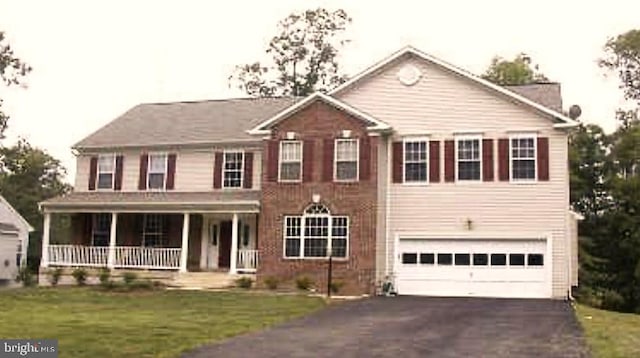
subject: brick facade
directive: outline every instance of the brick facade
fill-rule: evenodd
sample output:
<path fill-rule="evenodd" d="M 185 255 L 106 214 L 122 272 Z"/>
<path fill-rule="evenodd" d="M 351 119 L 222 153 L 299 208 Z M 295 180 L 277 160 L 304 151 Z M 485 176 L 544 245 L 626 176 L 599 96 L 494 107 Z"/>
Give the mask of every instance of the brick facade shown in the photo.
<path fill-rule="evenodd" d="M 267 277 L 275 277 L 285 284 L 293 284 L 296 277 L 307 276 L 313 280 L 316 288 L 321 291 L 326 291 L 327 259 L 285 259 L 283 253 L 283 219 L 285 215 L 301 215 L 306 207 L 312 203 L 312 195 L 319 194 L 321 203 L 330 209 L 332 215 L 345 215 L 349 217 L 348 259 L 334 259 L 333 280 L 343 283 L 340 294 L 361 294 L 374 292 L 375 269 L 377 181 L 375 175 L 367 175 L 376 172 L 378 136 L 369 137 L 364 122 L 326 104 L 317 101 L 278 123 L 272 130 L 272 139 L 277 140 L 285 139 L 287 132 L 295 132 L 297 140 L 304 141 L 306 154 L 310 146 L 313 160 L 310 169 L 305 163 L 305 181 L 298 183 L 280 183 L 267 170 L 263 171 L 261 210 L 259 226 L 259 238 L 260 262 L 257 276 L 259 283 Z M 361 153 L 360 158 L 366 158 L 368 163 L 361 164 L 360 172 L 368 172 L 358 182 L 340 183 L 326 180 L 324 143 L 341 137 L 343 130 L 351 130 L 351 138 L 360 138 L 361 150 L 368 147 L 368 153 Z M 263 168 L 274 167 L 269 161 L 277 158 L 271 155 L 263 155 Z M 269 153 L 274 141 L 264 141 L 265 153 Z"/>

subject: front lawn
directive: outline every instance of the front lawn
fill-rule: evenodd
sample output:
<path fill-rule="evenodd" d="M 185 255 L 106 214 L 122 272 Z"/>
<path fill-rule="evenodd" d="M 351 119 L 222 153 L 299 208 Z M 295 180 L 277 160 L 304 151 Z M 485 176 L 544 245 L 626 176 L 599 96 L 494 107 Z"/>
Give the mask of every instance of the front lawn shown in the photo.
<path fill-rule="evenodd" d="M 125 293 L 103 292 L 93 288 L 37 288 L 0 291 L 0 338 L 48 338 L 59 339 L 60 357 L 173 357 L 196 346 L 246 332 L 260 329 L 319 309 L 325 305 L 321 299 L 299 296 L 282 296 L 236 292 L 172 291 L 146 291 Z"/>
<path fill-rule="evenodd" d="M 587 342 L 595 358 L 607 358 L 618 357 L 622 358 L 633 357 L 640 357 L 640 315 L 634 314 L 627 314 L 597 309 L 582 305 L 576 305 L 576 314 L 581 324 L 584 329 Z"/>

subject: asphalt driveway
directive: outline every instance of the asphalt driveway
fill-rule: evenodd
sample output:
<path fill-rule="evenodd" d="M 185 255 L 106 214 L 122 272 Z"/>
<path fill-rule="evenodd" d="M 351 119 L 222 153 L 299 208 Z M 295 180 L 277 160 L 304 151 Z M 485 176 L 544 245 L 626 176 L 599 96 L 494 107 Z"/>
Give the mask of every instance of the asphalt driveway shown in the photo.
<path fill-rule="evenodd" d="M 467 298 L 400 297 L 380 297 L 338 304 L 312 315 L 280 325 L 264 331 L 236 337 L 217 344 L 202 347 L 184 356 L 189 358 L 202 357 L 261 357 L 432 357 L 588 357 L 581 330 L 568 303 L 562 301 Z"/>

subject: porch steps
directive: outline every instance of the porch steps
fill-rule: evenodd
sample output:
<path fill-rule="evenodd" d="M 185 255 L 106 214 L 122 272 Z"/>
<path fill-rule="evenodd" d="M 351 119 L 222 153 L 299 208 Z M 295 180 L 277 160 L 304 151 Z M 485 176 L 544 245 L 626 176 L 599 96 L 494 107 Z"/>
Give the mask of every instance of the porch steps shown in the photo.
<path fill-rule="evenodd" d="M 235 280 L 244 275 L 233 275 L 226 272 L 187 272 L 185 273 L 179 273 L 172 282 L 168 283 L 170 287 L 185 289 L 217 289 L 235 287 Z"/>

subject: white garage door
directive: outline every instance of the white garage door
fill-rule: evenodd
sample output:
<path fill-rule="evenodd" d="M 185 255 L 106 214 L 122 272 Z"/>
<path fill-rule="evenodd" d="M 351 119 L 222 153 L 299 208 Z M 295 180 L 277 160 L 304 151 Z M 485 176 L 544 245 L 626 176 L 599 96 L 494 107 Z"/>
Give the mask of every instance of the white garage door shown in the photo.
<path fill-rule="evenodd" d="M 547 251 L 546 240 L 470 239 L 418 239 L 407 238 L 399 240 L 396 258 L 396 288 L 399 294 L 410 295 L 455 296 L 506 297 L 537 298 L 551 296 L 551 287 L 547 273 L 550 263 L 550 258 L 546 256 Z"/>

